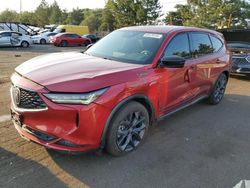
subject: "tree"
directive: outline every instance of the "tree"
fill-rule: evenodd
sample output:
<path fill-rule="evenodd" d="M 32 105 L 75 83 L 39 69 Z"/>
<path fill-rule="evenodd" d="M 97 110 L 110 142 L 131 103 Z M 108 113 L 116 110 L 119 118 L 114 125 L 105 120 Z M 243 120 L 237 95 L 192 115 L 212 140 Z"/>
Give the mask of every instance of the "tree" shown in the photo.
<path fill-rule="evenodd" d="M 36 8 L 35 13 L 35 14 L 37 25 L 42 27 L 47 24 L 49 23 L 50 13 L 50 8 L 48 4 L 45 0 L 42 0 L 39 6 Z"/>
<path fill-rule="evenodd" d="M 115 28 L 114 23 L 115 25 L 115 17 L 113 15 L 111 9 L 112 11 L 112 0 L 108 0 L 103 11 L 102 16 L 102 22 L 101 27 L 100 25 L 101 30 L 109 31 L 113 31 Z"/>
<path fill-rule="evenodd" d="M 22 12 L 20 16 L 20 22 L 33 25 L 36 25 L 36 21 L 35 14 L 32 12 L 24 11 L 26 12 Z"/>
<path fill-rule="evenodd" d="M 81 25 L 87 25 L 89 27 L 90 31 L 90 32 L 94 32 L 99 30 L 102 20 L 102 9 L 94 9 L 96 10 L 87 11 L 89 12 L 85 14 L 85 18 L 82 22 Z"/>
<path fill-rule="evenodd" d="M 17 12 L 16 11 L 8 10 L 8 9 L 4 11 L 0 14 L 0 21 L 3 22 L 18 22 L 19 20 L 19 16 Z"/>
<path fill-rule="evenodd" d="M 161 6 L 160 5 L 159 0 L 125 0 L 127 1 L 119 0 L 111 0 L 109 1 L 108 1 L 111 13 L 115 19 L 115 24 L 114 24 L 116 28 L 125 27 L 123 26 L 140 25 L 151 24 L 155 22 L 155 20 L 159 17 L 160 13 Z"/>
<path fill-rule="evenodd" d="M 62 21 L 62 12 L 59 6 L 55 0 L 54 2 L 50 7 L 50 19 L 49 17 L 50 24 L 60 24 Z"/>
<path fill-rule="evenodd" d="M 226 27 L 230 26 L 231 27 L 246 27 L 245 19 L 247 18 L 250 13 L 250 4 L 245 1 L 241 0 L 189 0 L 187 5 L 176 5 L 176 11 L 166 14 L 166 21 L 169 21 L 171 17 L 173 22 L 178 25 L 182 25 L 191 26 L 211 28 L 214 29 Z M 170 14 L 175 14 L 176 18 L 175 18 Z"/>
<path fill-rule="evenodd" d="M 65 21 L 69 24 L 75 25 L 79 25 L 83 20 L 84 19 L 84 15 L 83 10 L 82 10 L 78 8 L 77 9 L 73 9 L 72 12 L 71 11 L 68 15 L 67 21 Z"/>

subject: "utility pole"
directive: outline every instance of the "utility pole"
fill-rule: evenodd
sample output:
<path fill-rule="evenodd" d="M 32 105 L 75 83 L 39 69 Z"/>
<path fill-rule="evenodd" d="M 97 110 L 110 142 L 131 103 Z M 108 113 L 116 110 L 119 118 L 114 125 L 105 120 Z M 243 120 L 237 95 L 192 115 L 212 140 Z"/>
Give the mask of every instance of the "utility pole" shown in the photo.
<path fill-rule="evenodd" d="M 232 13 L 231 13 L 228 20 L 228 30 L 230 28 L 232 21 Z"/>
<path fill-rule="evenodd" d="M 22 0 L 20 0 L 20 15 L 22 12 Z"/>

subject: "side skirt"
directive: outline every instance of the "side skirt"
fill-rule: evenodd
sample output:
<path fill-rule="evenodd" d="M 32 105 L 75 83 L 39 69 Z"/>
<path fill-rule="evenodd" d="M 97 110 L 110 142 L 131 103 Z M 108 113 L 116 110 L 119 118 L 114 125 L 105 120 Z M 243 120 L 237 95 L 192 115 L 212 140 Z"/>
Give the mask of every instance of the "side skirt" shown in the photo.
<path fill-rule="evenodd" d="M 162 117 L 157 118 L 157 122 L 175 113 L 192 105 L 208 97 L 207 95 L 204 95 L 196 99 L 191 102 L 184 105 L 166 114 L 161 116 Z"/>

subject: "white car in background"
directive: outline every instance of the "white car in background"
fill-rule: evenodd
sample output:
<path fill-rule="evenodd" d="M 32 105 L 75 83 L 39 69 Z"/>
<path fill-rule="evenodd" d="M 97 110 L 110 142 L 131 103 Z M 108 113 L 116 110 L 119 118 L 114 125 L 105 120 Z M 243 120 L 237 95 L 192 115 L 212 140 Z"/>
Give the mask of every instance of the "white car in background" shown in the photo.
<path fill-rule="evenodd" d="M 59 33 L 51 32 L 47 32 L 45 33 L 41 33 L 40 35 L 36 35 L 31 37 L 33 42 L 33 43 L 38 44 L 44 44 L 48 43 L 49 38 Z"/>
<path fill-rule="evenodd" d="M 32 42 L 30 36 L 26 35 L 23 34 L 18 32 L 12 31 L 0 31 L 0 46 L 20 46 L 25 48 L 29 47 Z"/>

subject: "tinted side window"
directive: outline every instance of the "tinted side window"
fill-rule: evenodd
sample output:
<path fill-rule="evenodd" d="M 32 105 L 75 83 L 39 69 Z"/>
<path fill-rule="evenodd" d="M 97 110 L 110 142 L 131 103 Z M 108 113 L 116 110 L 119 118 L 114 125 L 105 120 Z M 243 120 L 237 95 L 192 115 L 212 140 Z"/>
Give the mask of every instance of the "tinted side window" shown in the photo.
<path fill-rule="evenodd" d="M 221 40 L 213 36 L 210 36 L 210 37 L 213 47 L 214 52 L 217 52 L 222 48 L 223 44 Z"/>
<path fill-rule="evenodd" d="M 186 34 L 180 34 L 176 36 L 170 41 L 170 42 L 165 50 L 164 55 L 164 56 L 168 56 L 175 55 L 180 56 L 186 58 L 186 59 L 191 58 L 190 50 L 189 45 L 188 35 Z"/>
<path fill-rule="evenodd" d="M 201 33 L 190 33 L 190 35 L 192 43 L 192 53 L 194 57 L 197 57 L 212 53 L 213 52 L 213 48 L 209 37 L 207 34 Z"/>
<path fill-rule="evenodd" d="M 72 38 L 71 34 L 66 34 L 65 37 L 68 38 Z"/>
<path fill-rule="evenodd" d="M 11 36 L 11 33 L 9 32 L 5 32 L 7 33 L 3 33 L 2 32 L 1 37 L 7 37 Z"/>

